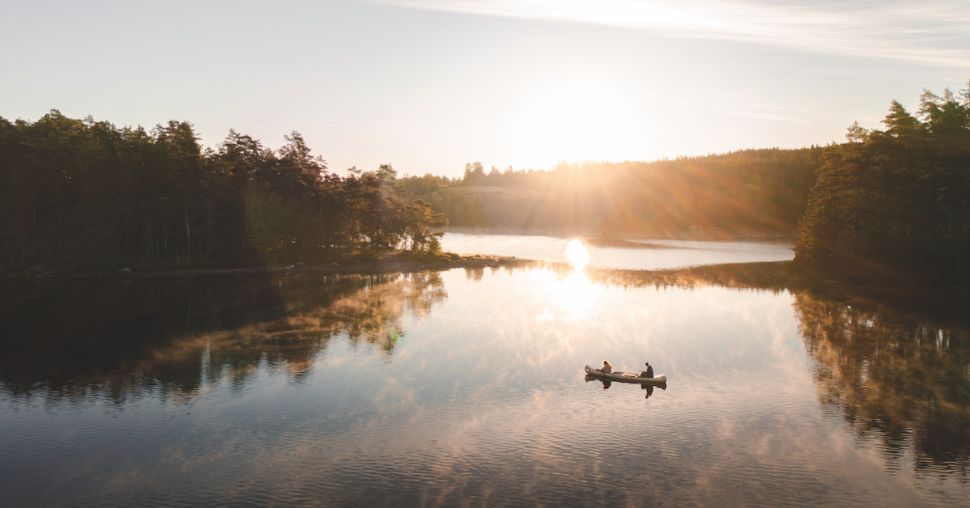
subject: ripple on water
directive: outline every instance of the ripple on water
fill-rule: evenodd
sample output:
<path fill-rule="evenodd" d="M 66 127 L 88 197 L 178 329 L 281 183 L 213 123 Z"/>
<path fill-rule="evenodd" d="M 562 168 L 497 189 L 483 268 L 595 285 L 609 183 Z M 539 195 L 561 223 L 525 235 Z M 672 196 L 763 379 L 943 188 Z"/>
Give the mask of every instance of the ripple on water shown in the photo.
<path fill-rule="evenodd" d="M 848 402 L 844 378 L 853 373 L 855 348 L 868 346 L 856 333 L 843 352 L 833 326 L 847 309 L 834 306 L 810 356 L 795 304 L 807 315 L 829 312 L 786 294 L 704 288 L 597 287 L 598 306 L 582 319 L 536 318 L 558 287 L 555 274 L 536 278 L 502 272 L 474 281 L 459 271 L 441 275 L 452 297 L 413 317 L 388 290 L 343 301 L 339 308 L 377 330 L 370 341 L 365 329 L 353 341 L 345 331 L 302 351 L 294 338 L 290 358 L 271 351 L 273 341 L 219 335 L 210 349 L 221 360 L 205 363 L 208 354 L 160 355 L 172 364 L 148 365 L 155 374 L 125 373 L 131 389 L 88 383 L 74 396 L 0 401 L 0 505 L 140 505 L 157 506 L 322 504 L 331 505 L 697 505 L 880 505 L 886 502 L 921 506 L 965 503 L 968 491 L 966 463 L 957 445 L 937 450 L 928 430 L 964 437 L 959 426 L 928 427 L 907 412 L 901 425 L 872 408 L 874 390 Z M 667 390 L 656 389 L 647 400 L 639 386 L 584 381 L 580 366 L 605 356 L 631 362 L 644 356 L 668 370 L 672 380 Z M 388 329 L 408 332 L 387 347 L 380 347 Z M 328 315 L 318 308 L 299 318 L 302 326 Z M 826 362 L 827 384 L 821 385 L 812 364 Z M 905 359 L 896 333 L 890 358 Z M 870 344 L 877 353 L 887 350 L 877 336 Z M 922 362 L 934 352 L 917 351 Z M 962 349 L 944 356 L 959 360 Z M 551 284 L 535 292 L 532 284 Z"/>

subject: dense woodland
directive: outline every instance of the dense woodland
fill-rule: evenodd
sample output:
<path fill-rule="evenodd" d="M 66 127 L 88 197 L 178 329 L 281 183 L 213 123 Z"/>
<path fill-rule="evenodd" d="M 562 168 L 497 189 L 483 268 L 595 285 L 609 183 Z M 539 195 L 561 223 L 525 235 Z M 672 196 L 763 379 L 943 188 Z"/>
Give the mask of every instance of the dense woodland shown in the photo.
<path fill-rule="evenodd" d="M 432 229 L 444 226 L 444 219 L 421 200 L 408 200 L 395 182 L 396 174 L 389 164 L 371 172 L 353 170 L 344 178 L 329 171 L 324 160 L 312 155 L 299 133 L 293 132 L 279 150 L 268 149 L 253 137 L 233 132 L 217 148 L 203 150 L 190 123 L 170 122 L 148 131 L 142 128 L 118 128 L 107 122 L 73 119 L 53 111 L 34 122 L 0 120 L 0 236 L 0 267 L 13 270 L 160 265 L 201 266 L 318 261 L 403 248 L 424 253 L 438 249 Z"/>
<path fill-rule="evenodd" d="M 464 177 L 456 181 L 430 175 L 406 178 L 402 183 L 409 193 L 420 197 L 447 216 L 452 226 L 575 234 L 610 237 L 638 235 L 660 236 L 745 237 L 794 237 L 804 210 L 822 149 L 814 147 L 794 150 L 769 149 L 747 150 L 725 154 L 650 162 L 562 164 L 551 171 L 491 170 L 486 172 L 479 162 L 466 165 Z"/>
<path fill-rule="evenodd" d="M 802 224 L 796 250 L 798 259 L 847 274 L 888 269 L 929 276 L 968 279 L 967 257 L 970 252 L 970 91 L 969 87 L 958 96 L 947 90 L 941 97 L 927 91 L 922 95 L 916 115 L 909 113 L 900 103 L 893 101 L 884 120 L 885 130 L 865 130 L 856 123 L 848 129 L 848 143 L 829 147 L 825 150 Z"/>
<path fill-rule="evenodd" d="M 525 232 L 537 231 L 616 238 L 633 235 L 715 237 L 797 237 L 797 260 L 852 274 L 880 269 L 968 279 L 964 258 L 970 251 L 970 89 L 957 94 L 924 92 L 915 116 L 893 100 L 882 130 L 866 130 L 854 123 L 844 144 L 791 150 L 767 149 L 653 162 L 562 164 L 551 171 L 485 170 L 480 163 L 468 163 L 461 179 L 430 175 L 399 178 L 390 164 L 369 172 L 350 169 L 344 177 L 329 171 L 324 159 L 313 155 L 298 132 L 290 134 L 285 145 L 273 151 L 251 137 L 232 131 L 218 147 L 203 150 L 190 123 L 173 121 L 149 131 L 86 119 L 72 119 L 53 111 L 34 122 L 0 120 L 0 269 L 44 271 L 66 268 L 141 266 L 214 266 L 316 262 L 375 255 L 396 249 L 435 254 L 440 250 L 437 238 L 444 225 Z"/>

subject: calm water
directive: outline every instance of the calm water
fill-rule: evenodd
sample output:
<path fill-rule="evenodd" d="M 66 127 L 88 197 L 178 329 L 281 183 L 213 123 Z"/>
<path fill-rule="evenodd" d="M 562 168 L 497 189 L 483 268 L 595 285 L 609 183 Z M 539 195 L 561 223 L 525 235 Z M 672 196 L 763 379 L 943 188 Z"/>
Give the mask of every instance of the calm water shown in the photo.
<path fill-rule="evenodd" d="M 590 266 L 605 268 L 651 270 L 667 269 L 716 264 L 791 260 L 794 256 L 791 244 L 778 242 L 722 242 L 667 240 L 631 241 L 632 244 L 642 244 L 643 248 L 589 246 L 591 260 Z M 532 235 L 512 235 L 472 234 L 447 232 L 442 239 L 443 250 L 464 254 L 485 254 L 509 256 L 547 261 L 560 261 L 564 250 L 570 242 L 569 238 Z"/>
<path fill-rule="evenodd" d="M 534 268 L 370 276 L 231 277 L 130 283 L 86 281 L 23 285 L 5 292 L 0 332 L 0 505 L 207 505 L 211 504 L 494 505 L 787 505 L 965 505 L 970 493 L 970 339 L 967 330 L 875 307 L 855 307 L 803 294 L 717 287 L 659 288 L 629 280 L 603 284 L 577 271 L 569 274 Z M 583 367 L 605 359 L 619 368 L 638 369 L 646 358 L 671 379 L 666 390 L 584 380 Z"/>

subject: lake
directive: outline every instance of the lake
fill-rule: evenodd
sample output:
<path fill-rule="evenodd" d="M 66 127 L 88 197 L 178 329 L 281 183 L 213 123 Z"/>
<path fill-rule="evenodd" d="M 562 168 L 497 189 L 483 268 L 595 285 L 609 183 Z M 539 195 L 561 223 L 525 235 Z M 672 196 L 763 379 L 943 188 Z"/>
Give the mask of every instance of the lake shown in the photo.
<path fill-rule="evenodd" d="M 698 285 L 659 287 L 639 282 L 634 273 L 605 280 L 580 270 L 562 271 L 533 267 L 374 275 L 253 275 L 129 281 L 65 280 L 9 283 L 0 302 L 0 505 L 178 506 L 296 504 L 353 505 L 751 505 L 956 506 L 970 497 L 970 333 L 965 327 L 879 306 L 849 305 L 807 293 Z M 606 360 L 621 370 L 639 370 L 647 359 L 670 379 L 665 389 L 587 380 L 582 367 Z"/>
<path fill-rule="evenodd" d="M 588 246 L 591 259 L 590 266 L 602 268 L 653 270 L 680 268 L 703 265 L 750 262 L 787 261 L 794 258 L 791 242 L 724 242 L 652 239 L 627 241 L 630 246 L 616 247 Z M 446 232 L 441 241 L 444 250 L 461 254 L 484 254 L 508 256 L 546 261 L 561 261 L 563 252 L 571 240 L 570 238 L 535 235 L 473 234 L 453 232 Z M 637 249 L 631 245 L 643 245 Z"/>

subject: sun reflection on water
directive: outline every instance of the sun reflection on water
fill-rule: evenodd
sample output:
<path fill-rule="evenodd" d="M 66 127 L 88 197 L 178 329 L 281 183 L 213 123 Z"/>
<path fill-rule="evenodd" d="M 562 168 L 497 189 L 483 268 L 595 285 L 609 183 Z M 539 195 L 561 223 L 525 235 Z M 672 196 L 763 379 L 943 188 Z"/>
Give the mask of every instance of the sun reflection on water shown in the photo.
<path fill-rule="evenodd" d="M 589 251 L 580 239 L 574 239 L 569 242 L 564 252 L 564 255 L 567 261 L 572 267 L 574 271 L 580 271 L 584 269 L 591 259 Z"/>
<path fill-rule="evenodd" d="M 540 320 L 559 320 L 576 321 L 586 319 L 593 313 L 598 296 L 602 291 L 602 287 L 591 280 L 584 271 L 573 270 L 567 275 L 546 269 L 539 269 L 531 272 L 530 276 L 533 280 L 531 285 L 545 304 Z"/>
<path fill-rule="evenodd" d="M 594 306 L 601 287 L 590 279 L 584 270 L 591 258 L 588 250 L 581 240 L 573 239 L 567 246 L 564 252 L 565 258 L 572 268 L 568 275 L 563 275 L 550 270 L 536 270 L 533 274 L 539 279 L 535 285 L 543 294 L 544 300 L 549 304 L 543 317 L 547 319 L 563 319 L 571 321 L 581 320 L 589 316 Z"/>
<path fill-rule="evenodd" d="M 585 272 L 578 270 L 573 270 L 564 280 L 559 281 L 555 289 L 559 306 L 566 312 L 566 317 L 570 319 L 581 319 L 590 314 L 600 288 L 590 280 Z"/>

